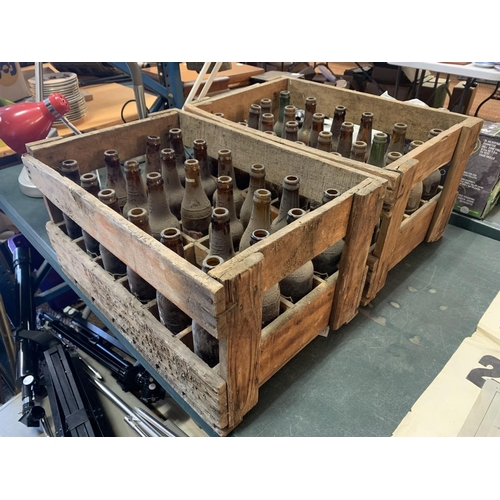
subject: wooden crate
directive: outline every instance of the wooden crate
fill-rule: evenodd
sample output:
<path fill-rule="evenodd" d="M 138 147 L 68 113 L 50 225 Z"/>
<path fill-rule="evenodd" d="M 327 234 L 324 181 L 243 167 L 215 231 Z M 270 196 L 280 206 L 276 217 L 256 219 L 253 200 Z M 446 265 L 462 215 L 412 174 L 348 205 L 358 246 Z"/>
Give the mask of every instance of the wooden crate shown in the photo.
<path fill-rule="evenodd" d="M 331 117 L 336 105 L 343 105 L 347 107 L 346 120 L 359 124 L 362 112 L 369 111 L 374 113 L 374 129 L 386 132 L 390 137 L 394 123 L 403 122 L 408 125 L 407 138 L 426 141 L 430 128 L 444 129 L 442 133 L 391 165 L 382 169 L 363 163 L 343 158 L 337 161 L 364 172 L 379 176 L 389 182 L 384 204 L 379 235 L 368 261 L 370 269 L 362 301 L 363 306 L 369 303 L 384 285 L 389 271 L 423 241 L 434 242 L 441 238 L 453 209 L 460 181 L 469 157 L 476 145 L 483 120 L 441 110 L 415 105 L 299 79 L 280 77 L 275 80 L 241 89 L 212 98 L 203 99 L 186 106 L 185 110 L 199 116 L 210 117 L 218 123 L 230 123 L 237 128 L 245 128 L 236 123 L 247 118 L 251 103 L 259 103 L 261 98 L 271 98 L 276 119 L 279 106 L 279 92 L 288 88 L 291 94 L 291 103 L 302 110 L 307 96 L 317 97 L 317 111 Z M 411 188 L 426 177 L 433 171 L 451 161 L 445 184 L 436 196 L 428 201 L 422 201 L 418 210 L 409 216 L 404 213 Z M 296 144 L 277 137 L 271 137 L 277 143 L 287 143 L 299 150 L 308 152 L 325 159 L 333 155 L 309 147 Z M 264 133 L 251 129 L 256 136 L 267 137 Z M 213 113 L 224 113 L 224 118 L 215 117 Z"/>
<path fill-rule="evenodd" d="M 301 151 L 258 138 L 250 133 L 178 110 L 169 110 L 135 122 L 64 139 L 48 140 L 30 144 L 23 161 L 33 182 L 44 195 L 51 217 L 47 230 L 63 270 L 98 307 L 104 315 L 157 372 L 216 433 L 226 436 L 258 401 L 258 388 L 313 339 L 327 328 L 337 329 L 356 315 L 366 277 L 371 231 L 380 213 L 387 183 L 379 178 L 334 162 L 320 159 Z M 103 152 L 110 148 L 118 149 L 122 161 L 143 154 L 147 135 L 154 134 L 162 136 L 172 127 L 181 127 L 186 146 L 192 144 L 194 139 L 205 138 L 209 155 L 216 158 L 218 149 L 231 148 L 235 167 L 248 172 L 253 162 L 266 165 L 266 180 L 280 185 L 285 175 L 294 174 L 301 178 L 301 194 L 319 201 L 323 190 L 334 184 L 343 194 L 335 200 L 311 212 L 206 274 L 200 270 L 200 262 L 207 253 L 207 241 L 185 238 L 186 259 L 182 259 L 75 184 L 59 174 L 56 169 L 65 158 L 78 159 L 82 174 L 103 167 Z M 174 337 L 157 319 L 155 300 L 143 306 L 128 290 L 126 280 L 114 281 L 101 267 L 99 258 L 92 260 L 82 249 L 81 241 L 71 241 L 63 232 L 61 210 L 219 340 L 220 363 L 212 369 L 192 352 L 190 328 Z M 262 292 L 342 238 L 346 241 L 338 271 L 326 280 L 315 278 L 315 288 L 295 305 L 282 299 L 282 312 L 276 320 L 261 329 Z"/>

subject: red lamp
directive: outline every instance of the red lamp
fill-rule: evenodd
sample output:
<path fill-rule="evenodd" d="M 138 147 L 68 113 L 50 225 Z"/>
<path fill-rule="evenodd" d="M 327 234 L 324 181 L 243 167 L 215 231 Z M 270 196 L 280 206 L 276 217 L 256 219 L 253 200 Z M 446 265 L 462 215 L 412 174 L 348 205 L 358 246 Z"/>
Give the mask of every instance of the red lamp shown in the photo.
<path fill-rule="evenodd" d="M 26 153 L 26 143 L 32 142 L 46 138 L 54 121 L 60 118 L 70 110 L 70 105 L 66 98 L 60 93 L 54 93 L 42 101 L 36 102 L 25 102 L 8 105 L 0 108 L 0 137 L 5 143 L 8 146 L 18 154 L 22 154 Z"/>

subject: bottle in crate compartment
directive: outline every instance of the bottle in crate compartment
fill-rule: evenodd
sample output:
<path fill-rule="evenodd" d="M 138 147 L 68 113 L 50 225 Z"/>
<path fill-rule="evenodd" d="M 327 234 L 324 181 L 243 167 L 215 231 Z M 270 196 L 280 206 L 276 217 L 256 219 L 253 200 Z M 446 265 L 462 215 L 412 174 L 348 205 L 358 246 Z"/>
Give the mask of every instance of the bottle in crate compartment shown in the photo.
<path fill-rule="evenodd" d="M 230 227 L 230 214 L 228 209 L 220 206 L 213 209 L 212 212 L 211 222 L 209 232 L 209 255 L 214 256 L 216 255 L 224 259 L 224 261 L 230 260 L 235 254 Z"/>
<path fill-rule="evenodd" d="M 228 209 L 230 216 L 230 230 L 234 249 L 238 249 L 239 245 L 244 229 L 242 222 L 238 218 L 237 219 L 233 193 L 233 181 L 231 177 L 227 176 L 220 176 L 217 180 L 217 207 L 222 207 Z"/>
<path fill-rule="evenodd" d="M 261 189 L 256 189 L 253 196 L 253 205 L 250 219 L 240 242 L 239 252 L 250 246 L 250 236 L 254 230 L 261 229 L 270 230 L 271 220 L 270 212 L 271 200 L 271 192 L 268 190 L 263 188 Z"/>
<path fill-rule="evenodd" d="M 346 107 L 342 105 L 337 105 L 335 108 L 331 126 L 330 131 L 332 134 L 332 151 L 337 151 L 339 142 L 341 129 L 341 125 L 345 122 L 346 111 Z"/>
<path fill-rule="evenodd" d="M 287 220 L 288 214 L 291 209 L 300 207 L 299 198 L 300 180 L 297 176 L 289 175 L 284 178 L 282 186 L 282 191 L 278 215 L 271 224 L 270 232 L 274 233 L 287 225 Z"/>
<path fill-rule="evenodd" d="M 247 121 L 247 126 L 254 129 L 258 130 L 259 128 L 259 124 L 261 113 L 261 106 L 258 104 L 251 104 Z"/>
<path fill-rule="evenodd" d="M 324 125 L 325 115 L 322 113 L 314 113 L 313 116 L 312 121 L 311 134 L 309 140 L 309 146 L 313 148 L 317 148 L 318 140 L 319 133 L 323 131 Z"/>
<path fill-rule="evenodd" d="M 172 128 L 169 132 L 170 143 L 170 147 L 174 150 L 178 174 L 180 181 L 183 186 L 185 185 L 185 171 L 184 166 L 186 159 L 186 155 L 184 146 L 182 130 L 179 128 Z"/>
<path fill-rule="evenodd" d="M 373 118 L 374 116 L 372 112 L 363 112 L 362 114 L 357 136 L 355 141 L 364 141 L 367 145 L 367 149 L 364 162 L 367 162 L 371 148 L 372 138 Z"/>
<path fill-rule="evenodd" d="M 319 150 L 327 152 L 332 152 L 332 133 L 329 131 L 321 131 L 318 135 L 317 146 L 315 147 Z"/>
<path fill-rule="evenodd" d="M 405 155 L 405 142 L 407 130 L 407 123 L 399 122 L 394 125 L 392 133 L 389 144 L 386 151 L 386 160 L 388 153 L 393 152 L 398 152 Z"/>
<path fill-rule="evenodd" d="M 290 91 L 286 90 L 282 90 L 280 93 L 279 107 L 278 114 L 278 118 L 274 128 L 275 133 L 278 137 L 282 137 L 284 130 L 284 115 L 285 107 L 290 104 Z"/>
<path fill-rule="evenodd" d="M 148 199 L 145 184 L 140 170 L 140 166 L 138 162 L 134 160 L 129 160 L 125 162 L 125 174 L 127 189 L 127 201 L 123 209 L 124 216 L 127 217 L 128 212 L 132 209 L 138 207 L 147 210 L 148 206 Z"/>
<path fill-rule="evenodd" d="M 285 124 L 284 134 L 283 138 L 290 141 L 295 142 L 299 141 L 298 140 L 298 122 L 294 120 L 290 121 L 287 121 Z"/>
<path fill-rule="evenodd" d="M 143 176 L 146 181 L 146 175 L 152 172 L 161 172 L 160 160 L 160 156 L 161 140 L 159 136 L 153 135 L 147 136 L 146 144 L 145 165 L 144 174 Z"/>
<path fill-rule="evenodd" d="M 317 101 L 316 97 L 307 97 L 305 101 L 305 108 L 304 121 L 300 130 L 298 134 L 298 140 L 302 142 L 306 145 L 309 145 L 313 120 L 313 116 L 316 111 Z"/>
<path fill-rule="evenodd" d="M 232 153 L 230 149 L 222 149 L 218 151 L 218 177 L 223 176 L 230 176 L 233 180 L 233 195 L 236 213 L 237 217 L 240 217 L 241 208 L 243 204 L 243 194 L 237 185 L 232 157 Z M 213 197 L 213 206 L 217 206 L 217 190 Z"/>
<path fill-rule="evenodd" d="M 104 159 L 106 166 L 106 188 L 114 190 L 117 198 L 121 213 L 127 200 L 127 190 L 125 177 L 121 169 L 118 150 L 110 149 L 104 152 Z"/>
<path fill-rule="evenodd" d="M 373 138 L 373 143 L 370 152 L 368 163 L 375 166 L 382 168 L 385 166 L 385 152 L 387 145 L 388 135 L 382 132 L 376 132 Z"/>
<path fill-rule="evenodd" d="M 176 334 L 188 327 L 192 323 L 192 319 L 171 301 L 164 296 L 161 292 L 157 291 L 156 296 L 157 303 L 160 320 L 164 326 L 166 326 L 171 333 Z M 178 228 L 166 228 L 161 233 L 160 238 L 160 242 L 165 246 L 183 258 L 185 258 L 181 232 Z"/>
<path fill-rule="evenodd" d="M 264 131 L 263 125 L 264 117 L 265 114 L 272 114 L 272 100 L 268 98 L 264 98 L 260 100 L 261 111 L 259 123 L 259 130 Z M 274 114 L 273 116 L 273 128 L 269 130 L 274 130 Z M 269 116 L 268 118 L 268 125 L 269 123 Z"/>
<path fill-rule="evenodd" d="M 79 166 L 77 161 L 73 159 L 68 159 L 61 162 L 60 171 L 61 175 L 71 180 L 80 186 L 80 173 Z M 68 216 L 63 212 L 63 218 L 65 223 L 66 229 L 68 236 L 72 239 L 78 238 L 82 236 L 82 231 L 80 226 L 76 223 Z"/>
<path fill-rule="evenodd" d="M 205 192 L 201 183 L 199 168 L 199 162 L 195 159 L 189 159 L 185 161 L 185 176 L 186 182 L 183 199 L 181 205 L 181 219 L 183 232 L 195 239 L 198 239 L 208 234 L 212 210 L 211 204 Z"/>
<path fill-rule="evenodd" d="M 353 142 L 351 150 L 350 158 L 358 161 L 364 163 L 366 158 L 367 146 L 366 142 L 357 140 Z"/>
<path fill-rule="evenodd" d="M 245 230 L 251 217 L 253 203 L 253 195 L 256 189 L 265 189 L 265 166 L 261 164 L 253 164 L 250 169 L 250 178 L 248 190 L 240 212 L 240 220 Z"/>
<path fill-rule="evenodd" d="M 164 181 L 164 188 L 167 194 L 170 209 L 173 215 L 179 220 L 181 219 L 181 212 L 180 214 L 182 200 L 184 196 L 184 188 L 181 184 L 176 164 L 175 151 L 171 148 L 165 148 L 161 150 L 160 156 L 162 177 Z"/>
<path fill-rule="evenodd" d="M 264 113 L 261 117 L 261 121 L 260 130 L 263 132 L 270 132 L 274 133 L 274 115 L 271 113 Z"/>
<path fill-rule="evenodd" d="M 81 176 L 80 179 L 81 186 L 89 193 L 97 198 L 100 190 L 99 181 L 96 173 L 86 173 Z M 87 253 L 90 257 L 94 258 L 100 255 L 99 242 L 89 234 L 89 233 L 82 229 L 82 234 L 86 249 Z"/>
<path fill-rule="evenodd" d="M 213 195 L 217 188 L 216 182 L 210 173 L 209 165 L 209 161 L 206 141 L 202 139 L 197 139 L 193 141 L 193 152 L 194 158 L 198 160 L 200 168 L 200 175 L 203 187 L 208 198 L 212 199 Z"/>
<path fill-rule="evenodd" d="M 340 135 L 337 150 L 342 156 L 346 158 L 350 158 L 353 140 L 354 123 L 350 122 L 344 122 L 341 124 Z"/>

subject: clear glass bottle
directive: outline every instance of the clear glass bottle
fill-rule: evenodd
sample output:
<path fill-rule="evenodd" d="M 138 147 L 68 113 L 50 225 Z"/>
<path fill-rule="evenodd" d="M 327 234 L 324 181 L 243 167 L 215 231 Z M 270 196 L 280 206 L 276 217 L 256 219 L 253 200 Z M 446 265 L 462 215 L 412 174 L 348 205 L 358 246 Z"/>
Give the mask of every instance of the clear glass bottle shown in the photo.
<path fill-rule="evenodd" d="M 337 151 L 345 158 L 349 158 L 351 153 L 353 138 L 354 124 L 351 122 L 343 122 L 341 125 L 340 134 Z"/>
<path fill-rule="evenodd" d="M 389 144 L 386 151 L 386 159 L 389 152 L 398 152 L 405 155 L 405 142 L 407 130 L 407 124 L 399 122 L 394 125 L 393 130 Z"/>
<path fill-rule="evenodd" d="M 193 141 L 193 154 L 194 158 L 198 160 L 200 168 L 200 175 L 203 187 L 208 198 L 212 199 L 213 195 L 217 188 L 216 181 L 210 173 L 209 165 L 209 161 L 206 141 L 202 139 L 197 139 Z"/>
<path fill-rule="evenodd" d="M 253 204 L 251 216 L 249 222 L 241 239 L 240 243 L 239 252 L 249 247 L 250 243 L 250 236 L 254 230 L 261 229 L 270 230 L 271 220 L 270 212 L 271 200 L 271 192 L 268 190 L 263 188 L 261 189 L 256 189 L 253 196 Z"/>
<path fill-rule="evenodd" d="M 115 190 L 117 199 L 121 212 L 127 200 L 127 194 L 126 181 L 120 165 L 120 160 L 118 152 L 112 148 L 104 152 L 104 159 L 106 166 L 106 188 Z"/>
<path fill-rule="evenodd" d="M 180 181 L 176 164 L 175 151 L 170 148 L 165 148 L 161 150 L 160 154 L 162 177 L 164 181 L 164 187 L 172 214 L 179 220 L 181 219 L 180 211 L 182 200 L 184 196 L 184 188 Z"/>
<path fill-rule="evenodd" d="M 367 148 L 367 144 L 363 141 L 354 141 L 352 144 L 350 159 L 351 159 L 364 163 L 365 161 Z"/>
<path fill-rule="evenodd" d="M 222 149 L 218 151 L 218 177 L 223 176 L 230 176 L 233 180 L 233 196 L 237 218 L 240 217 L 241 208 L 243 204 L 243 192 L 238 187 L 236 181 L 234 166 L 233 167 L 232 153 L 230 149 Z M 217 206 L 217 190 L 213 197 L 213 206 Z"/>
<path fill-rule="evenodd" d="M 253 195 L 256 189 L 265 189 L 265 166 L 261 164 L 253 164 L 250 169 L 250 178 L 248 190 L 240 212 L 240 220 L 245 230 L 251 217 L 253 205 Z"/>
<path fill-rule="evenodd" d="M 182 186 L 186 185 L 185 184 L 185 171 L 184 167 L 186 159 L 186 155 L 184 146 L 182 130 L 179 128 L 173 128 L 169 130 L 170 147 L 175 151 L 176 166 L 178 171 L 178 175 Z"/>
<path fill-rule="evenodd" d="M 183 232 L 195 239 L 198 239 L 208 234 L 212 210 L 211 202 L 206 195 L 201 182 L 199 168 L 199 162 L 195 159 L 187 159 L 185 163 L 186 184 L 184 192 L 184 196 L 181 205 L 181 219 Z"/>
<path fill-rule="evenodd" d="M 274 131 L 278 137 L 282 137 L 284 130 L 284 111 L 286 106 L 290 104 L 290 91 L 286 90 L 280 91 L 279 109 L 278 114 L 278 118 L 274 128 Z"/>
<path fill-rule="evenodd" d="M 382 168 L 385 166 L 385 150 L 387 146 L 388 135 L 382 132 L 378 132 L 374 134 L 373 140 L 373 144 L 370 153 L 368 161 L 369 164 Z"/>
<path fill-rule="evenodd" d="M 258 130 L 259 128 L 259 124 L 261 112 L 261 106 L 258 104 L 251 104 L 249 109 L 249 113 L 247 121 L 247 126 L 254 129 Z"/>
<path fill-rule="evenodd" d="M 141 207 L 147 210 L 148 208 L 148 202 L 146 189 L 140 169 L 140 166 L 138 162 L 134 160 L 127 160 L 124 165 L 125 175 L 127 187 L 127 201 L 123 209 L 123 214 L 126 218 L 128 213 L 132 208 Z"/>
<path fill-rule="evenodd" d="M 335 108 L 333 117 L 330 131 L 332 134 L 332 151 L 337 151 L 339 142 L 341 129 L 341 125 L 345 122 L 346 112 L 346 107 L 342 105 L 339 105 Z"/>
<path fill-rule="evenodd" d="M 217 207 L 221 207 L 225 208 L 229 211 L 230 219 L 230 230 L 234 249 L 238 249 L 241 238 L 244 231 L 243 225 L 236 215 L 233 192 L 233 181 L 231 177 L 227 176 L 220 176 L 217 180 L 217 190 L 218 194 L 217 199 Z"/>
<path fill-rule="evenodd" d="M 157 290 L 156 297 L 159 315 L 161 323 L 174 335 L 179 333 L 191 325 L 192 319 L 177 306 Z M 185 258 L 181 232 L 178 228 L 166 228 L 161 232 L 160 241 L 163 245 L 183 258 Z"/>
<path fill-rule="evenodd" d="M 316 111 L 317 101 L 316 97 L 307 97 L 305 101 L 305 109 L 304 120 L 301 128 L 298 134 L 298 140 L 304 143 L 305 145 L 309 145 L 313 120 L 313 116 Z"/>
<path fill-rule="evenodd" d="M 362 141 L 367 144 L 367 148 L 364 162 L 367 162 L 368 160 L 371 148 L 372 140 L 373 118 L 374 116 L 372 112 L 363 112 L 361 118 L 357 136 L 355 141 Z"/>
<path fill-rule="evenodd" d="M 292 302 L 296 303 L 308 294 L 312 290 L 313 284 L 314 269 L 312 261 L 309 261 L 291 273 L 280 281 L 280 289 L 283 296 Z M 288 225 L 307 213 L 302 209 L 298 208 L 294 208 L 289 211 L 287 219 Z"/>
<path fill-rule="evenodd" d="M 332 144 L 332 133 L 329 131 L 321 131 L 318 135 L 318 139 L 316 148 L 319 150 L 327 152 L 331 152 Z"/>
<path fill-rule="evenodd" d="M 270 230 L 271 235 L 287 225 L 287 219 L 289 211 L 294 208 L 300 208 L 299 197 L 300 180 L 298 176 L 290 175 L 284 178 L 282 185 L 282 192 L 278 214 L 271 224 Z"/>
<path fill-rule="evenodd" d="M 100 190 L 99 181 L 96 173 L 88 173 L 81 175 L 80 180 L 81 185 L 86 191 L 92 195 L 97 198 L 98 194 Z M 86 249 L 87 254 L 91 257 L 94 258 L 100 255 L 99 242 L 89 234 L 89 233 L 82 229 L 82 234 Z"/>
<path fill-rule="evenodd" d="M 263 303 L 262 306 L 262 328 L 266 326 L 279 316 L 280 310 L 280 288 L 279 283 L 276 283 L 263 293 L 262 298 Z M 251 246 L 261 241 L 270 235 L 269 231 L 261 229 L 258 229 L 253 231 L 250 237 L 250 246 Z"/>
<path fill-rule="evenodd" d="M 68 159 L 61 162 L 60 171 L 61 175 L 71 180 L 80 186 L 80 172 L 79 165 L 77 161 L 73 159 Z M 66 229 L 68 236 L 72 239 L 78 238 L 82 236 L 82 231 L 80 226 L 75 222 L 67 215 L 63 212 L 63 218 L 65 223 Z"/>
<path fill-rule="evenodd" d="M 311 132 L 308 145 L 313 148 L 317 148 L 318 140 L 319 133 L 323 131 L 324 125 L 325 115 L 322 113 L 313 113 Z"/>
<path fill-rule="evenodd" d="M 161 232 L 166 228 L 171 227 L 180 229 L 180 222 L 172 213 L 169 206 L 166 193 L 164 187 L 164 182 L 161 173 L 157 172 L 151 172 L 146 175 L 146 182 L 148 190 L 148 201 L 149 223 L 151 228 L 152 234 L 155 239 L 160 240 Z"/>
<path fill-rule="evenodd" d="M 126 265 L 105 247 L 100 242 L 99 247 L 104 269 L 115 279 L 118 279 L 126 276 Z M 122 216 L 122 213 L 116 194 L 115 190 L 107 188 L 98 192 L 98 199 L 103 203 Z"/>
<path fill-rule="evenodd" d="M 130 291 L 141 303 L 147 303 L 156 298 L 156 289 L 143 278 L 129 265 L 127 265 L 127 275 Z M 127 219 L 139 228 L 151 236 L 151 229 L 149 225 L 147 209 L 136 206 L 127 212 Z M 136 263 L 138 266 L 140 263 Z"/>
<path fill-rule="evenodd" d="M 194 353 L 206 363 L 209 367 L 215 367 L 219 362 L 219 341 L 193 320 L 192 323 L 192 330 Z M 207 273 L 211 270 L 224 263 L 224 260 L 218 256 L 207 256 L 202 263 L 202 270 Z"/>
<path fill-rule="evenodd" d="M 209 232 L 209 256 L 217 255 L 221 257 L 226 261 L 231 259 L 235 254 L 230 228 L 230 214 L 228 209 L 220 206 L 213 209 L 212 212 L 211 222 Z"/>
<path fill-rule="evenodd" d="M 273 128 L 267 130 L 274 130 L 274 115 L 272 112 L 272 100 L 269 98 L 263 98 L 260 102 L 261 110 L 259 124 L 259 130 L 264 131 L 263 126 L 264 114 L 273 114 Z M 269 118 L 268 116 L 268 120 L 269 122 Z"/>
<path fill-rule="evenodd" d="M 153 172 L 157 172 L 161 173 L 160 159 L 160 155 L 161 141 L 160 137 L 155 135 L 148 135 L 146 142 L 145 167 L 143 177 L 146 182 L 146 174 Z"/>
<path fill-rule="evenodd" d="M 298 122 L 296 121 L 288 121 L 285 123 L 285 127 L 284 134 L 283 138 L 290 141 L 295 142 L 298 140 Z"/>

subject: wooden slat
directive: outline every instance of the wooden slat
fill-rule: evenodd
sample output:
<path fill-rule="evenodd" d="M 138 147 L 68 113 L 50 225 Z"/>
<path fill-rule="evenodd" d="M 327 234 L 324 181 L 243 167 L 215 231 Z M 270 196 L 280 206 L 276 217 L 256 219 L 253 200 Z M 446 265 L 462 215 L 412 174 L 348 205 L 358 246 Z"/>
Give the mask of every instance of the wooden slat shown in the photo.
<path fill-rule="evenodd" d="M 216 428 L 223 429 L 227 426 L 227 414 L 226 385 L 224 380 L 220 377 L 155 319 L 148 310 L 139 303 L 120 283 L 114 282 L 106 272 L 83 252 L 75 242 L 65 235 L 53 223 L 47 222 L 47 230 L 52 244 L 58 256 L 59 262 L 63 270 L 86 296 L 92 299 L 101 312 L 117 329 L 126 339 L 186 401 L 202 418 Z"/>

